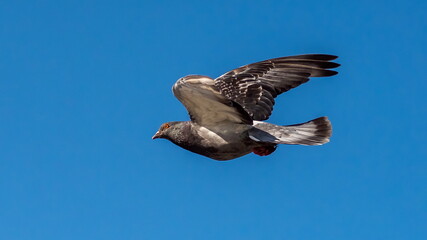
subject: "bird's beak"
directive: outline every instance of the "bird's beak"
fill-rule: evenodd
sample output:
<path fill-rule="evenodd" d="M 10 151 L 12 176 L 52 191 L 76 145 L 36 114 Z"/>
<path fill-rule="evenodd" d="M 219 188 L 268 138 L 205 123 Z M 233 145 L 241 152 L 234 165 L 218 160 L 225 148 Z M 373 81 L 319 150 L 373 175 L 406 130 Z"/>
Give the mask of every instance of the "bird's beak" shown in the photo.
<path fill-rule="evenodd" d="M 152 138 L 153 139 L 160 138 L 160 133 L 158 130 L 156 133 Z"/>

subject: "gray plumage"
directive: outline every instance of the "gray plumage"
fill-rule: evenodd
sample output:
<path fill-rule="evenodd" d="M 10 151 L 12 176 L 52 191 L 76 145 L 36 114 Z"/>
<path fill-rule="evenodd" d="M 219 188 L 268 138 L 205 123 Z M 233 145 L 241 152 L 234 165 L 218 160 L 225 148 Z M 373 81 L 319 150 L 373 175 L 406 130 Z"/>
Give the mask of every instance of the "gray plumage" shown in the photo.
<path fill-rule="evenodd" d="M 164 138 L 190 151 L 218 160 L 230 160 L 253 152 L 262 156 L 272 154 L 278 144 L 320 145 L 328 142 L 331 135 L 331 124 L 327 118 L 323 117 L 301 124 L 285 126 L 279 126 L 261 121 L 268 119 L 273 110 L 275 97 L 308 81 L 310 77 L 324 77 L 334 75 L 338 72 L 329 69 L 335 68 L 340 65 L 330 61 L 336 59 L 336 56 L 319 54 L 309 54 L 296 56 L 277 58 L 247 65 L 228 72 L 215 79 L 199 75 L 192 75 L 181 78 L 174 84 L 173 89 L 174 94 L 188 110 L 191 121 L 179 122 L 171 122 L 163 124 L 153 138 Z"/>
<path fill-rule="evenodd" d="M 332 128 L 329 120 L 325 117 L 321 117 L 305 123 L 285 126 L 280 126 L 264 122 L 255 122 L 254 127 L 249 130 L 249 135 L 251 139 L 260 142 L 267 142 L 279 144 L 317 145 L 321 145 L 328 142 L 332 132 Z"/>

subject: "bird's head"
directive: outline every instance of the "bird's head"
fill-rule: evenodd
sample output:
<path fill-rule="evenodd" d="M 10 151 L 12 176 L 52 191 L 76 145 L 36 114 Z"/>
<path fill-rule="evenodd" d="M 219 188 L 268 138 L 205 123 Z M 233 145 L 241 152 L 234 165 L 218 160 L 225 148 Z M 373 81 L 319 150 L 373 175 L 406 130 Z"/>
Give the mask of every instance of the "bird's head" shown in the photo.
<path fill-rule="evenodd" d="M 180 130 L 179 128 L 180 122 L 168 122 L 163 124 L 162 124 L 159 129 L 156 133 L 152 138 L 153 139 L 160 138 L 164 138 L 169 139 L 174 136 L 178 134 L 179 134 Z"/>

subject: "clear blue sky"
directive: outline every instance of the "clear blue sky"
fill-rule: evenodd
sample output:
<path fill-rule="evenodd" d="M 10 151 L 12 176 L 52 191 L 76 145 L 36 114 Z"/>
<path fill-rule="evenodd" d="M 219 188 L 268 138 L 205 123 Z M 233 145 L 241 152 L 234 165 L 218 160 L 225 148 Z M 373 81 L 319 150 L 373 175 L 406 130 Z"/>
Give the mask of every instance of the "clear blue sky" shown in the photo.
<path fill-rule="evenodd" d="M 359 240 L 398 239 L 427 240 L 427 150 L 425 137 L 427 133 L 427 40 L 426 1 L 224 1 L 58 1 L 48 0 L 26 1 L 17 0 L 0 2 L 0 238 L 5 240 L 148 239 L 280 239 L 295 240 L 332 239 Z M 270 58 L 303 53 L 326 53 L 339 55 L 340 73 L 335 77 L 314 80 L 279 97 L 270 123 L 295 124 L 327 114 L 333 123 L 334 133 L 331 143 L 320 147 L 282 146 L 271 156 L 261 157 L 252 154 L 233 161 L 219 162 L 185 151 L 164 140 L 150 140 L 161 123 L 174 120 L 187 120 L 187 112 L 172 95 L 171 86 L 180 77 L 190 74 L 201 74 L 214 77 L 241 65 Z"/>

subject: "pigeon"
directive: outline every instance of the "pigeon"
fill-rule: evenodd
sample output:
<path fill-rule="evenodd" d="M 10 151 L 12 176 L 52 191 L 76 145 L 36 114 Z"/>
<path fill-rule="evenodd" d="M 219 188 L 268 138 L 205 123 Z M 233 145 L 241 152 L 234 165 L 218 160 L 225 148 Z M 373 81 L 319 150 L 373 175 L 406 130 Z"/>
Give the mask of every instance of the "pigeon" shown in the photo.
<path fill-rule="evenodd" d="M 327 117 L 320 117 L 304 123 L 284 126 L 277 125 L 265 122 L 272 113 L 275 100 L 277 96 L 308 81 L 312 77 L 324 77 L 336 75 L 337 71 L 329 70 L 341 66 L 333 61 L 337 56 L 322 54 L 305 54 L 271 59 L 246 65 L 230 71 L 215 79 L 200 75 L 189 75 L 178 79 L 172 88 L 174 95 L 186 108 L 190 116 L 190 121 L 175 121 L 162 124 L 152 139 L 163 138 L 185 149 L 212 159 L 221 161 L 230 160 L 252 153 L 262 156 L 266 156 L 274 152 L 279 144 L 302 145 L 321 145 L 329 142 L 332 132 L 332 126 Z"/>

